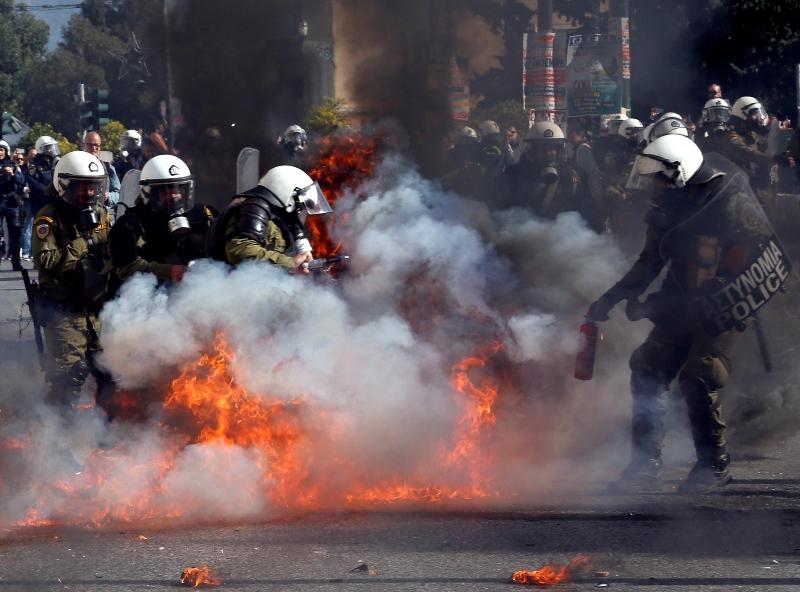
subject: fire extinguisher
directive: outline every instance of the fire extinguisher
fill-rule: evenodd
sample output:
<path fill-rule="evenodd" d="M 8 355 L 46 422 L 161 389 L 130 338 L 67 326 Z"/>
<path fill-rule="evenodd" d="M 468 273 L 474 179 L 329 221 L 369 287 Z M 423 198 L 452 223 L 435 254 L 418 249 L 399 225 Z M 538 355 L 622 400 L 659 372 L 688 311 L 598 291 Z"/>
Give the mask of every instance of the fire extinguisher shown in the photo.
<path fill-rule="evenodd" d="M 592 379 L 594 370 L 598 338 L 600 334 L 597 324 L 587 318 L 580 327 L 579 334 L 579 345 L 575 363 L 574 376 L 577 380 L 588 381 Z"/>

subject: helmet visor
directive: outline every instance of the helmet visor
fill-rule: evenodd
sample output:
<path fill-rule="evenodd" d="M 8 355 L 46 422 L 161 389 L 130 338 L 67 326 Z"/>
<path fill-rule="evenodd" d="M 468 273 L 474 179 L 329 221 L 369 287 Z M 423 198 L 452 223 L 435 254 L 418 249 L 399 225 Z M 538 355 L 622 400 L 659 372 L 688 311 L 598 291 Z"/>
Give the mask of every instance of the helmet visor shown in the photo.
<path fill-rule="evenodd" d="M 665 161 L 653 157 L 649 155 L 639 154 L 636 158 L 627 182 L 626 189 L 631 190 L 646 190 L 655 186 L 660 179 L 667 180 L 673 176 L 673 172 Z"/>
<path fill-rule="evenodd" d="M 99 201 L 103 193 L 104 178 L 98 178 L 96 179 L 73 179 L 69 180 L 63 196 L 64 200 L 76 207 L 81 209 L 93 206 Z"/>
<path fill-rule="evenodd" d="M 731 117 L 731 111 L 729 107 L 725 106 L 714 106 L 705 110 L 704 117 L 704 121 L 711 123 L 727 123 Z"/>
<path fill-rule="evenodd" d="M 152 209 L 165 212 L 169 214 L 179 214 L 185 212 L 193 207 L 194 189 L 194 182 L 190 180 L 177 183 L 167 183 L 155 185 L 151 185 L 148 204 Z"/>
<path fill-rule="evenodd" d="M 763 107 L 759 102 L 753 105 L 746 108 L 746 114 L 749 119 L 756 122 L 761 126 L 765 126 L 767 122 L 767 116 L 766 112 Z"/>
<path fill-rule="evenodd" d="M 295 197 L 297 201 L 297 208 L 298 212 L 305 212 L 310 215 L 318 215 L 332 213 L 333 210 L 317 182 L 307 187 L 296 190 Z"/>
<path fill-rule="evenodd" d="M 61 153 L 57 144 L 47 144 L 43 146 L 42 151 L 44 154 L 53 157 L 57 156 Z"/>

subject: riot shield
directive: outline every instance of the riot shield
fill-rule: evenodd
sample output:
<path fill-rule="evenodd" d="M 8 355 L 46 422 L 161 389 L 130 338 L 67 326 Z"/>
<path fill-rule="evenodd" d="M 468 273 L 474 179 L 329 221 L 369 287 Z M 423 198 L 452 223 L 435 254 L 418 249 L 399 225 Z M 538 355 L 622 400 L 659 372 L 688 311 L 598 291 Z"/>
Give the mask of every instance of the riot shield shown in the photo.
<path fill-rule="evenodd" d="M 240 194 L 256 186 L 259 180 L 259 162 L 260 154 L 258 149 L 247 147 L 241 150 L 237 158 L 236 183 L 236 193 Z"/>
<path fill-rule="evenodd" d="M 675 283 L 684 290 L 692 310 L 711 332 L 719 332 L 735 328 L 740 329 L 782 289 L 789 276 L 792 267 L 787 252 L 780 242 L 763 209 L 751 189 L 744 173 L 724 158 L 721 168 L 726 174 L 714 194 L 699 208 L 665 235 L 661 245 L 662 257 L 670 261 L 670 273 Z"/>
<path fill-rule="evenodd" d="M 128 207 L 133 207 L 140 191 L 140 183 L 141 171 L 136 169 L 131 169 L 126 173 L 121 182 L 120 197 L 119 203 L 123 203 Z"/>

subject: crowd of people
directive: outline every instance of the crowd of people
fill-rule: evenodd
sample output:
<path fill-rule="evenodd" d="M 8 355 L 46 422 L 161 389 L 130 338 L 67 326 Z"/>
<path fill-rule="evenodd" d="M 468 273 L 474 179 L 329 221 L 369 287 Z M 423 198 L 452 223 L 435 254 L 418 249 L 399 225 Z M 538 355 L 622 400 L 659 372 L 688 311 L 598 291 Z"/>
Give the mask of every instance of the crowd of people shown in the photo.
<path fill-rule="evenodd" d="M 756 308 L 734 297 L 747 291 L 739 276 L 755 265 L 763 279 L 748 275 L 750 285 L 761 281 L 762 305 L 784 284 L 790 266 L 771 229 L 787 222 L 777 217 L 777 165 L 794 166 L 791 146 L 777 151 L 769 144 L 770 122 L 762 103 L 747 95 L 730 104 L 713 84 L 698 126 L 678 114 L 654 108 L 646 122 L 624 115 L 609 117 L 599 134 L 580 122 L 570 123 L 567 133 L 552 121 L 536 121 L 523 135 L 513 126 L 502 131 L 494 120 L 460 130 L 449 151 L 449 169 L 441 181 L 446 188 L 500 207 L 524 208 L 540 218 L 552 218 L 566 211 L 578 211 L 594 231 L 615 235 L 620 242 L 645 219 L 646 242 L 630 271 L 588 308 L 587 319 L 594 324 L 608 319 L 610 311 L 623 300 L 629 320 L 650 319 L 655 328 L 631 359 L 633 400 L 632 459 L 617 485 L 622 488 L 650 487 L 660 478 L 665 389 L 676 377 L 686 398 L 698 462 L 684 484 L 688 491 L 724 486 L 730 478 L 719 391 L 729 379 L 732 349 Z M 99 311 L 135 273 L 151 273 L 162 283 L 179 283 L 193 261 L 207 256 L 235 266 L 252 259 L 268 262 L 298 274 L 308 274 L 314 251 L 306 232 L 307 216 L 332 212 L 319 185 L 303 169 L 309 141 L 305 130 L 294 124 L 277 140 L 287 163 L 269 169 L 255 186 L 236 195 L 221 211 L 195 200 L 195 180 L 190 163 L 133 129 L 122 134 L 116 159 L 103 161 L 100 134 L 86 133 L 82 150 L 60 156 L 54 138 L 42 136 L 27 156 L 0 143 L 4 203 L 0 211 L 9 229 L 9 249 L 14 269 L 21 268 L 20 257 L 32 258 L 39 273 L 38 291 L 29 295 L 45 335 L 50 402 L 73 410 L 88 376 L 95 376 L 97 403 L 113 418 L 114 381 L 94 361 L 100 346 Z M 130 170 L 140 171 L 138 195 L 133 206 L 117 212 L 121 178 Z M 641 302 L 640 298 L 664 268 L 670 269 L 660 289 Z"/>
<path fill-rule="evenodd" d="M 561 127 L 546 121 L 535 123 L 521 137 L 515 126 L 508 126 L 501 135 L 497 122 L 485 121 L 476 129 L 465 125 L 455 135 L 448 149 L 448 169 L 441 179 L 445 187 L 458 193 L 501 206 L 521 206 L 541 217 L 551 218 L 564 211 L 578 211 L 594 230 L 615 235 L 624 246 L 639 224 L 648 204 L 647 196 L 625 187 L 636 154 L 650 142 L 668 133 L 678 133 L 693 140 L 705 152 L 720 152 L 745 171 L 764 207 L 777 219 L 785 219 L 779 212 L 786 205 L 778 203 L 778 192 L 797 193 L 795 171 L 800 173 L 800 134 L 795 131 L 791 142 L 772 142 L 771 138 L 792 136 L 789 120 L 781 121 L 770 115 L 756 98 L 744 96 L 731 103 L 724 98 L 719 84 L 709 86 L 708 99 L 698 117 L 669 112 L 654 106 L 645 121 L 623 115 L 613 115 L 598 121 L 570 118 L 566 134 Z"/>

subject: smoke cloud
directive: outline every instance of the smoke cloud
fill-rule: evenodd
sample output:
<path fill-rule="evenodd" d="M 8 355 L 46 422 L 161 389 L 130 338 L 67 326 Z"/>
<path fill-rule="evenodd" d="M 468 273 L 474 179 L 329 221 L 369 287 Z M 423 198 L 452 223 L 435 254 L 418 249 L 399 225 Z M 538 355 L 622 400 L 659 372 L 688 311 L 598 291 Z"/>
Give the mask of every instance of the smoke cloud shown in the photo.
<path fill-rule="evenodd" d="M 292 276 L 269 264 L 247 263 L 234 270 L 211 260 L 196 263 L 178 286 L 166 288 L 147 275 L 134 276 L 102 311 L 103 363 L 126 392 L 152 402 L 147 421 L 105 423 L 101 411 L 89 407 L 67 423 L 54 410 L 39 403 L 42 385 L 26 386 L 27 403 L 10 405 L 17 417 L 3 424 L 0 468 L 12 478 L 2 480 L 0 518 L 5 525 L 57 522 L 92 525 L 131 521 L 213 521 L 264 518 L 293 506 L 344 507 L 374 491 L 403 487 L 442 492 L 470 489 L 489 504 L 536 499 L 549 491 L 594 484 L 627 461 L 629 409 L 627 357 L 649 329 L 645 323 L 607 322 L 594 382 L 580 383 L 572 378 L 577 329 L 588 303 L 613 283 L 628 264 L 612 241 L 591 231 L 577 214 L 565 214 L 552 221 L 538 220 L 522 209 L 499 211 L 441 190 L 400 157 L 386 158 L 375 177 L 337 202 L 338 236 L 352 256 L 352 268 L 338 280 Z M 197 422 L 187 407 L 177 411 L 162 401 L 187 374 L 202 382 L 211 371 L 193 367 L 201 355 L 212 352 L 220 335 L 230 351 L 229 379 L 214 396 L 223 401 L 224 388 L 246 393 L 235 405 L 256 401 L 269 420 L 240 415 L 241 430 L 266 426 L 284 443 L 269 449 L 238 440 L 212 422 Z M 490 417 L 472 438 L 466 412 L 479 389 L 498 391 Z M 228 434 L 218 438 L 198 438 L 201 429 Z M 673 454 L 688 457 L 688 438 Z M 6 389 L 3 401 L 15 400 Z"/>

